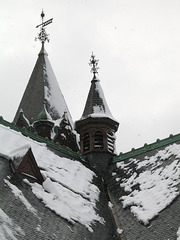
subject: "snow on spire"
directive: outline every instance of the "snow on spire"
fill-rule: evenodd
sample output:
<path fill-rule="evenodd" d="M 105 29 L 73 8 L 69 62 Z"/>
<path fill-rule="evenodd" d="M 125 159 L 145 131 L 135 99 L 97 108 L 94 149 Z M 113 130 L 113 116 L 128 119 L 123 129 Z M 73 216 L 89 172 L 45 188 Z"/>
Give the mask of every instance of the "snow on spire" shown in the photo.
<path fill-rule="evenodd" d="M 89 65 L 91 66 L 91 73 L 92 71 L 94 75 L 92 81 L 91 80 L 91 85 L 88 96 L 86 102 L 83 114 L 81 118 L 82 119 L 90 117 L 107 117 L 113 119 L 114 119 L 107 104 L 103 91 L 100 85 L 100 81 L 97 77 L 96 75 L 98 72 L 98 68 L 99 70 L 98 63 L 100 61 L 96 59 L 94 54 L 92 53 Z"/>

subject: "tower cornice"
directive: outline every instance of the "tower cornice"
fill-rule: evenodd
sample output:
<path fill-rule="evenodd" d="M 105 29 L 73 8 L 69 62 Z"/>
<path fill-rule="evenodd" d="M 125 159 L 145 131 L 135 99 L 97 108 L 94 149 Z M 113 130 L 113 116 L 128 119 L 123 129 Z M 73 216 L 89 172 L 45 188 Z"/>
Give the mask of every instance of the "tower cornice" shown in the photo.
<path fill-rule="evenodd" d="M 105 126 L 112 129 L 116 132 L 118 130 L 119 124 L 118 122 L 110 118 L 106 117 L 97 117 L 99 118 L 87 117 L 89 118 L 82 119 L 75 122 L 75 129 L 78 133 L 82 131 L 81 130 L 91 126 L 97 126 L 95 127 L 101 126 L 105 127 Z"/>

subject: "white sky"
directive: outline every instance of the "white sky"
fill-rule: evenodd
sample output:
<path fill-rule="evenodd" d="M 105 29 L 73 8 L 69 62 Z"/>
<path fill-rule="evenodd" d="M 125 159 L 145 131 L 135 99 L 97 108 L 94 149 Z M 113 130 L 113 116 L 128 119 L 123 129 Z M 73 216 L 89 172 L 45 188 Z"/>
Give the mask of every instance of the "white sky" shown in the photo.
<path fill-rule="evenodd" d="M 48 52 L 50 61 L 74 121 L 80 118 L 84 108 L 92 77 L 88 63 L 92 52 L 93 51 L 99 61 L 99 76 L 106 99 L 113 116 L 121 123 L 117 135 L 117 151 L 129 151 L 132 147 L 136 148 L 148 143 L 154 142 L 157 138 L 161 139 L 180 132 L 180 109 L 179 105 L 180 69 L 180 0 L 174 0 L 68 0 L 27 0 L 0 0 L 0 113 L 7 121 L 12 121 L 36 61 L 41 46 L 40 42 L 34 42 L 38 32 L 35 26 L 41 23 L 40 14 L 43 7 L 46 15 L 45 20 L 53 18 L 53 23 L 48 26 L 46 30 L 50 35 L 50 42 L 46 44 L 46 51 Z"/>

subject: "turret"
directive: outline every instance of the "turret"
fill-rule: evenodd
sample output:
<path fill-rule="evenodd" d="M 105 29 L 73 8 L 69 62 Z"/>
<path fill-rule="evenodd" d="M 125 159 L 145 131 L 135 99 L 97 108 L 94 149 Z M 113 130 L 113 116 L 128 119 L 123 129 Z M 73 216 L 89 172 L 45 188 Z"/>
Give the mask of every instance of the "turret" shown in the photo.
<path fill-rule="evenodd" d="M 51 135 L 53 127 L 54 127 L 54 123 L 52 121 L 51 117 L 48 113 L 45 106 L 45 100 L 44 102 L 43 108 L 42 110 L 39 114 L 37 119 L 38 120 L 33 123 L 33 126 L 35 130 L 38 134 L 39 135 L 45 138 L 46 137 L 50 139 L 51 139 Z"/>
<path fill-rule="evenodd" d="M 91 86 L 89 92 L 85 106 L 82 116 L 80 120 L 76 121 L 75 126 L 76 131 L 80 134 L 80 146 L 81 152 L 85 157 L 87 162 L 101 174 L 106 168 L 111 161 L 115 153 L 115 132 L 117 131 L 119 124 L 113 117 L 106 102 L 103 91 L 100 85 L 100 81 L 97 76 L 98 64 L 98 60 L 96 60 L 94 55 L 92 54 L 90 61 L 90 65 L 92 66 L 93 78 L 91 82 Z"/>
<path fill-rule="evenodd" d="M 28 128 L 29 126 L 29 122 L 27 118 L 25 117 L 22 109 L 20 109 L 19 114 L 19 116 L 17 113 L 17 123 L 16 124 L 17 126 L 23 128 L 21 127 L 25 127 Z"/>

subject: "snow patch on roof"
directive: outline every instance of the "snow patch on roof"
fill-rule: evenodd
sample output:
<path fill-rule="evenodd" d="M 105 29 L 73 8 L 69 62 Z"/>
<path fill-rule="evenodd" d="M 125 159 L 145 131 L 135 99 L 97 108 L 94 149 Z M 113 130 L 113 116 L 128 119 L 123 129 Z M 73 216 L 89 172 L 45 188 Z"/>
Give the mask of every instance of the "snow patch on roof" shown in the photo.
<path fill-rule="evenodd" d="M 102 112 L 103 111 L 104 111 L 102 106 L 101 106 L 95 105 L 97 106 L 93 106 L 93 112 L 96 114 L 98 114 Z"/>
<path fill-rule="evenodd" d="M 16 197 L 20 199 L 20 200 L 24 205 L 27 209 L 27 210 L 31 212 L 35 215 L 37 215 L 37 212 L 28 201 L 24 196 L 21 190 L 18 189 L 15 185 L 11 184 L 8 180 L 4 179 L 5 182 L 10 188 Z"/>
<path fill-rule="evenodd" d="M 131 158 L 127 164 L 123 162 L 117 163 L 117 167 L 123 169 L 127 174 L 131 173 L 129 178 L 120 179 L 120 187 L 123 188 L 127 195 L 125 195 L 120 198 L 123 204 L 123 208 L 129 207 L 132 213 L 136 216 L 138 220 L 142 221 L 144 224 L 148 224 L 151 219 L 158 215 L 158 213 L 171 204 L 174 199 L 179 195 L 180 173 L 180 145 L 173 144 L 158 152 L 155 156 L 149 157 L 145 157 L 143 161 L 136 159 Z M 136 170 L 132 171 L 130 166 L 132 163 L 136 166 Z M 169 161 L 170 157 L 174 155 L 175 157 L 174 161 Z M 141 167 L 141 173 L 138 171 Z M 168 161 L 165 165 L 164 161 Z"/>
<path fill-rule="evenodd" d="M 106 107 L 104 110 L 103 106 L 95 105 L 97 106 L 93 106 L 93 113 L 89 115 L 88 116 L 88 117 L 99 118 L 106 117 L 107 118 L 108 117 L 112 119 L 113 119 L 112 115 L 108 114 L 107 115 Z"/>
<path fill-rule="evenodd" d="M 103 106 L 94 106 L 93 109 L 94 113 L 96 114 L 98 110 L 98 113 L 102 113 L 106 114 L 109 118 L 113 118 L 113 117 L 107 104 L 104 94 L 99 82 L 96 82 L 95 92 L 96 90 L 99 94 L 99 98 L 101 98 L 103 103 Z M 97 108 L 98 107 L 100 108 Z"/>
<path fill-rule="evenodd" d="M 16 236 L 21 235 L 21 236 L 25 236 L 25 234 L 21 228 L 16 224 L 13 223 L 13 222 L 5 212 L 0 208 L 0 239 L 3 240 L 8 240 L 6 239 L 14 240 L 18 240 L 18 236 L 16 239 Z"/>
<path fill-rule="evenodd" d="M 177 240 L 180 240 L 180 226 L 177 232 Z"/>
<path fill-rule="evenodd" d="M 117 228 L 117 233 L 121 235 L 123 233 L 123 229 Z"/>
<path fill-rule="evenodd" d="M 44 202 L 45 206 L 49 208 L 55 212 L 62 217 L 66 219 L 72 223 L 75 223 L 76 220 L 87 227 L 89 231 L 93 231 L 92 227 L 91 227 L 94 222 L 98 221 L 102 223 L 104 222 L 102 218 L 97 215 L 94 209 L 95 207 L 95 203 L 91 202 L 87 199 L 86 199 L 79 194 L 56 182 L 54 182 L 50 179 L 48 178 L 44 181 L 43 186 L 41 186 L 37 183 L 31 184 L 31 185 L 33 193 L 40 199 Z"/>
<path fill-rule="evenodd" d="M 44 70 L 45 82 L 44 90 L 45 94 L 45 98 L 48 103 L 49 107 L 48 112 L 49 110 L 49 114 L 53 117 L 54 113 L 56 113 L 60 119 L 63 116 L 64 112 L 67 112 L 68 116 L 68 120 L 69 120 L 72 127 L 73 127 L 73 123 L 72 118 L 70 114 L 69 110 L 67 106 L 63 95 L 60 89 L 55 75 L 48 58 L 45 54 L 44 56 L 45 62 Z M 58 118 L 54 119 L 55 120 Z"/>
<path fill-rule="evenodd" d="M 54 211 L 59 215 L 71 222 L 78 222 L 85 225 L 92 232 L 92 224 L 96 221 L 103 223 L 104 221 L 96 212 L 96 203 L 98 200 L 100 191 L 92 182 L 94 177 L 96 177 L 95 173 L 90 170 L 80 163 L 81 162 L 71 160 L 63 157 L 59 157 L 51 151 L 47 149 L 46 145 L 35 141 L 22 135 L 22 134 L 0 124 L 0 153 L 9 156 L 12 158 L 20 157 L 26 153 L 27 148 L 31 147 L 32 151 L 43 176 L 45 180 L 42 186 L 36 183 L 31 185 L 33 193 L 44 202 L 47 207 Z M 16 149 L 13 152 L 12 149 Z"/>

